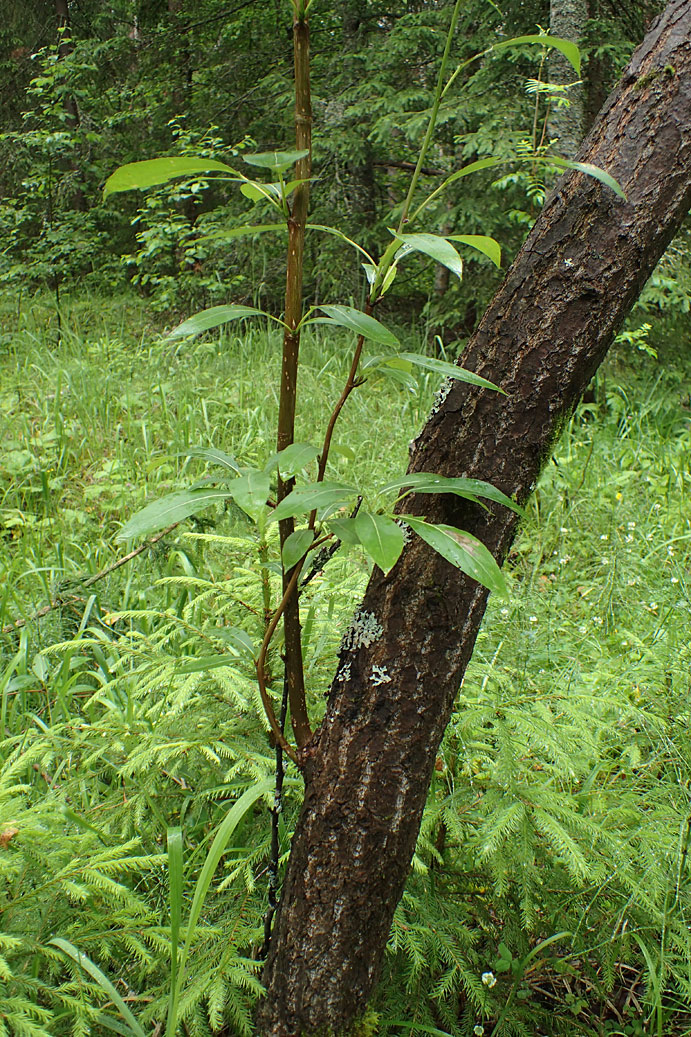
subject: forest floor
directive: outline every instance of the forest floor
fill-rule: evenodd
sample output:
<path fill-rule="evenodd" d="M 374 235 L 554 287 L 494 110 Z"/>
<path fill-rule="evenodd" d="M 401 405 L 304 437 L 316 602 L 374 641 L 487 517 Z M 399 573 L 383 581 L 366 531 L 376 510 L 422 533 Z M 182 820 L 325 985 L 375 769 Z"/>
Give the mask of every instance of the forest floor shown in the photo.
<path fill-rule="evenodd" d="M 270 774 L 273 760 L 250 675 L 228 634 L 234 669 L 206 685 L 215 610 L 231 628 L 256 638 L 264 619 L 257 536 L 232 510 L 203 513 L 116 567 L 137 545 L 116 543 L 118 528 L 146 502 L 202 479 L 207 470 L 198 448 L 220 448 L 248 465 L 264 461 L 273 450 L 280 343 L 273 332 L 248 328 L 180 344 L 165 343 L 138 300 L 83 298 L 65 308 L 59 335 L 53 309 L 43 299 L 0 314 L 0 774 L 0 849 L 0 908 L 29 892 L 35 909 L 9 914 L 3 932 L 13 938 L 6 981 L 39 1033 L 62 1034 L 78 1018 L 98 1034 L 99 981 L 77 996 L 46 945 L 49 936 L 65 935 L 141 991 L 143 1020 L 160 1018 L 166 978 L 161 974 L 160 889 L 140 877 L 164 865 L 165 826 L 185 821 L 187 842 L 204 844 L 228 791 Z M 691 398 L 691 356 L 667 345 L 659 361 L 622 342 L 597 376 L 594 402 L 580 404 L 539 484 L 507 567 L 511 597 L 492 601 L 440 757 L 408 893 L 397 913 L 379 1007 L 381 1033 L 486 1033 L 679 1034 L 691 1032 L 685 1010 L 691 999 L 691 886 L 687 853 L 691 820 Z M 260 840 L 238 848 L 223 882 L 236 891 L 237 915 L 204 933 L 189 1017 L 246 1033 L 257 982 L 249 961 L 263 911 L 266 825 Z M 356 390 L 339 422 L 331 476 L 371 487 L 405 471 L 409 441 L 425 420 L 437 383 L 423 376 L 419 392 L 381 380 Z M 328 688 L 341 634 L 369 576 L 366 559 L 354 548 L 315 582 L 306 610 L 306 665 L 315 709 Z M 303 342 L 297 440 L 316 442 L 348 372 L 347 341 L 316 334 Z M 234 934 L 237 1002 L 212 987 L 229 926 Z M 129 939 L 125 956 L 103 945 L 103 926 L 116 901 Z M 35 850 L 38 831 L 67 840 L 59 859 Z M 170 781 L 165 796 L 139 789 L 152 767 Z M 93 881 L 103 902 L 88 888 L 92 871 L 137 893 L 135 900 Z M 232 706 L 238 730 L 221 745 L 219 717 Z M 116 843 L 123 856 L 94 865 L 95 854 Z M 179 684 L 160 705 L 160 681 Z M 113 759 L 99 748 L 112 729 Z M 69 824 L 83 842 L 69 846 Z M 35 843 L 22 846 L 22 824 Z M 204 808 L 189 802 L 199 789 Z"/>

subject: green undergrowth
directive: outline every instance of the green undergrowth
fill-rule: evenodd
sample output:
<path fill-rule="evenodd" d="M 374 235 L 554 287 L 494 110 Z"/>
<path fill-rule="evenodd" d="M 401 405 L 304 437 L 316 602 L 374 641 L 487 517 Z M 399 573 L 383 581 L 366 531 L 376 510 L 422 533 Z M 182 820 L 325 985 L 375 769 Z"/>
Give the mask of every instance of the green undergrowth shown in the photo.
<path fill-rule="evenodd" d="M 261 795 L 233 828 L 197 922 L 185 927 L 210 846 L 230 806 L 272 773 L 274 757 L 246 649 L 264 630 L 264 602 L 257 533 L 237 509 L 204 512 L 100 579 L 93 579 L 137 546 L 116 544 L 117 530 L 144 502 L 205 477 L 205 463 L 188 452 L 213 445 L 252 465 L 271 454 L 279 342 L 257 327 L 185 345 L 166 345 L 139 302 L 91 298 L 65 306 L 58 342 L 54 312 L 40 301 L 3 312 L 0 345 L 0 424 L 3 447 L 0 493 L 0 884 L 0 1035 L 136 1033 L 102 983 L 51 939 L 66 941 L 97 965 L 147 1035 L 166 1019 L 175 917 L 189 956 L 179 1007 L 180 1034 L 250 1034 L 266 897 L 270 794 Z M 381 1034 L 522 1035 L 551 1034 L 680 1036 L 691 1031 L 691 905 L 689 901 L 691 537 L 689 360 L 633 356 L 621 346 L 600 374 L 595 403 L 583 404 L 554 450 L 508 564 L 511 599 L 492 601 L 439 756 L 413 871 L 394 923 L 385 971 L 371 1017 Z M 437 385 L 424 378 L 419 393 L 381 381 L 354 393 L 337 428 L 333 477 L 351 471 L 363 487 L 390 478 L 405 467 L 408 442 L 423 422 Z M 341 635 L 368 579 L 366 560 L 355 550 L 328 563 L 304 593 L 306 674 L 316 713 L 328 688 Z M 347 359 L 343 339 L 320 336 L 304 340 L 300 440 L 314 440 L 343 384 Z M 284 861 L 300 792 L 289 784 L 281 836 Z M 184 867 L 173 869 L 165 832 L 179 825 L 184 835 Z M 269 657 L 272 694 L 280 695 L 280 642 Z M 267 590 L 275 604 L 280 577 L 273 574 Z"/>

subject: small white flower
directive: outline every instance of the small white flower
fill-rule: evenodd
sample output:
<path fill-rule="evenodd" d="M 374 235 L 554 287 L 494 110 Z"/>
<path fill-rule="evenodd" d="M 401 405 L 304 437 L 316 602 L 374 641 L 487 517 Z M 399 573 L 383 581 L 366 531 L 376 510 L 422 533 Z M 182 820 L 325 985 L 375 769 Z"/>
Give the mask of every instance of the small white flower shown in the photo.
<path fill-rule="evenodd" d="M 481 1037 L 484 1033 L 484 1026 L 478 1024 L 473 1027 L 473 1034 L 477 1037 Z"/>
<path fill-rule="evenodd" d="M 593 620 L 594 624 L 598 626 L 602 626 L 603 622 L 603 618 L 599 616 L 595 616 Z"/>
<path fill-rule="evenodd" d="M 605 533 L 600 536 L 600 540 L 602 541 L 606 541 L 609 539 L 609 535 Z"/>
<path fill-rule="evenodd" d="M 672 578 L 671 576 L 670 582 L 673 584 L 677 584 L 679 583 L 679 579 L 677 577 L 673 576 Z"/>
<path fill-rule="evenodd" d="M 661 505 L 658 501 L 658 503 L 655 503 L 653 507 L 653 510 L 658 511 L 661 509 Z"/>
<path fill-rule="evenodd" d="M 610 564 L 609 563 L 609 558 L 605 556 L 603 556 L 601 560 L 601 564 L 604 565 Z"/>
<path fill-rule="evenodd" d="M 674 548 L 670 546 L 667 547 L 667 552 L 669 556 L 673 556 L 675 552 L 674 553 Z"/>
<path fill-rule="evenodd" d="M 636 528 L 636 522 L 632 521 L 627 523 L 627 529 L 632 530 Z"/>
<path fill-rule="evenodd" d="M 508 616 L 509 614 L 509 609 L 504 607 L 504 608 L 501 609 L 501 615 L 504 616 Z"/>
<path fill-rule="evenodd" d="M 497 981 L 495 975 L 490 971 L 488 972 L 484 972 L 481 976 L 481 983 L 491 989 L 495 986 Z"/>
<path fill-rule="evenodd" d="M 654 535 L 653 533 L 649 533 L 648 535 L 647 533 L 646 539 L 647 541 L 651 541 L 654 539 Z"/>
<path fill-rule="evenodd" d="M 587 627 L 583 625 L 578 627 L 579 631 L 581 634 L 585 634 L 587 631 Z"/>
<path fill-rule="evenodd" d="M 569 531 L 567 527 L 563 527 L 563 525 L 560 529 L 560 532 L 563 534 L 567 534 Z"/>
<path fill-rule="evenodd" d="M 531 615 L 529 618 L 529 622 L 533 623 L 537 623 L 538 621 L 538 617 L 534 615 Z"/>
<path fill-rule="evenodd" d="M 633 534 L 627 534 L 625 538 L 626 543 L 631 543 L 635 540 Z"/>
<path fill-rule="evenodd" d="M 657 602 L 653 601 L 649 602 L 649 607 L 651 611 L 657 611 L 659 607 Z"/>

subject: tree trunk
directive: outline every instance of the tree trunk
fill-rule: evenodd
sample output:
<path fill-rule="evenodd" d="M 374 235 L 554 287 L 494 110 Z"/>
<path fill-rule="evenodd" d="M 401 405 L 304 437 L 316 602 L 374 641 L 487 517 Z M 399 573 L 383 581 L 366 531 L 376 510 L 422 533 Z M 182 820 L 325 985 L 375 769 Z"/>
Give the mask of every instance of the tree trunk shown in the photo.
<path fill-rule="evenodd" d="M 59 36 L 58 53 L 59 60 L 66 60 L 74 49 L 71 32 L 68 4 L 67 0 L 55 0 L 56 17 Z M 85 212 L 87 208 L 86 199 L 80 181 L 80 174 L 78 164 L 73 158 L 68 164 L 74 181 L 71 193 L 72 208 L 79 212 Z M 72 132 L 76 131 L 80 124 L 79 112 L 76 100 L 73 94 L 69 91 L 64 94 L 63 106 L 67 117 L 67 125 Z"/>
<path fill-rule="evenodd" d="M 581 144 L 584 132 L 584 92 L 582 84 L 572 85 L 567 94 L 568 106 L 559 107 L 554 101 L 548 120 L 548 137 L 554 139 L 557 153 L 569 159 L 573 158 Z M 550 0 L 550 34 L 581 45 L 588 13 L 586 0 Z M 549 57 L 549 80 L 562 86 L 574 81 L 574 69 L 559 50 L 553 49 Z"/>
<path fill-rule="evenodd" d="M 323 725 L 303 752 L 306 797 L 295 833 L 273 940 L 262 978 L 268 993 L 257 1015 L 259 1033 L 284 1037 L 331 1030 L 343 1034 L 364 1010 L 378 976 L 394 910 L 406 880 L 437 751 L 486 606 L 487 591 L 446 563 L 416 537 L 388 577 L 374 571 L 358 614 L 346 638 Z M 527 500 L 552 445 L 691 203 L 691 0 L 673 0 L 634 55 L 622 81 L 608 101 L 578 157 L 614 174 L 627 192 L 626 202 L 591 177 L 571 171 L 560 181 L 463 355 L 463 365 L 503 386 L 507 397 L 456 382 L 442 393 L 420 436 L 411 445 L 411 470 L 487 479 L 520 501 Z M 407 498 L 405 509 L 472 532 L 501 560 L 505 558 L 516 532 L 516 515 L 496 505 L 489 513 L 457 497 Z"/>

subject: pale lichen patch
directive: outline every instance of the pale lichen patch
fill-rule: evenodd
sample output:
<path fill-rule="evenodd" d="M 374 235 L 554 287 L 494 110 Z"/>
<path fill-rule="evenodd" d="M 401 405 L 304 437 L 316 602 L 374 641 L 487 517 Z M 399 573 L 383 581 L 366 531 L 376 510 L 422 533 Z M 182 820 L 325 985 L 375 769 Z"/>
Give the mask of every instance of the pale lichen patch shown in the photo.
<path fill-rule="evenodd" d="M 368 647 L 381 636 L 383 629 L 372 612 L 359 610 L 355 615 L 349 628 L 346 632 L 341 643 L 341 651 L 355 650 L 361 647 Z"/>

